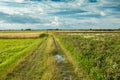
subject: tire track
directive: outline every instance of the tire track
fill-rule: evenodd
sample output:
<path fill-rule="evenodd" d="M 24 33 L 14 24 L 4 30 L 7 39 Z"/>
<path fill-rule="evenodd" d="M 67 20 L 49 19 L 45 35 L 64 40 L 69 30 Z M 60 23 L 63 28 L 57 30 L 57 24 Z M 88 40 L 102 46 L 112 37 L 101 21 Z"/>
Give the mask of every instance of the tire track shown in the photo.
<path fill-rule="evenodd" d="M 22 62 L 16 67 L 15 68 L 12 72 L 8 73 L 8 75 L 3 79 L 1 80 L 82 80 L 84 79 L 79 79 L 79 78 L 76 74 L 74 70 L 74 68 L 70 61 L 68 60 L 67 56 L 61 48 L 59 44 L 55 38 L 56 37 L 50 36 L 49 37 L 42 41 L 36 49 L 31 54 L 27 56 L 23 62 Z"/>
<path fill-rule="evenodd" d="M 86 75 L 86 73 L 79 67 L 79 64 L 78 64 L 79 62 L 70 53 L 69 51 L 66 50 L 63 45 L 61 44 L 61 42 L 59 41 L 60 40 L 54 37 L 55 40 L 56 40 L 56 42 L 58 45 L 61 51 L 64 55 L 67 60 L 66 61 L 68 61 L 68 66 L 69 68 L 66 69 L 66 68 L 63 68 L 63 72 L 64 72 L 64 69 L 66 70 L 65 73 L 67 72 L 68 69 L 68 72 L 71 72 L 72 71 L 73 72 L 73 76 L 71 77 L 71 80 L 93 80 L 89 77 L 89 75 Z M 70 79 L 65 79 L 65 80 L 70 80 Z M 62 65 L 63 67 L 66 67 Z M 70 67 L 70 66 L 72 66 Z M 69 70 L 71 70 L 69 71 Z"/>
<path fill-rule="evenodd" d="M 71 64 L 64 53 L 60 47 L 60 46 L 55 38 L 56 37 L 53 37 L 54 43 L 57 50 L 57 54 L 55 55 L 58 55 L 65 60 L 61 61 L 55 60 L 58 62 L 58 66 L 61 70 L 61 72 L 62 80 L 79 80 L 79 79 L 75 72 L 74 71 L 73 65 Z"/>
<path fill-rule="evenodd" d="M 34 80 L 36 78 L 40 79 L 42 77 L 40 76 L 37 77 L 37 75 L 41 74 L 43 70 L 41 70 L 41 73 L 39 73 L 35 70 L 39 68 L 40 62 L 42 59 L 42 54 L 43 56 L 42 52 L 43 53 L 46 46 L 47 37 L 46 39 L 42 41 L 39 45 L 32 53 L 33 54 L 31 54 L 27 57 L 26 57 L 24 61 L 19 64 L 14 70 L 13 72 L 9 73 L 8 74 L 5 79 L 2 80 Z"/>

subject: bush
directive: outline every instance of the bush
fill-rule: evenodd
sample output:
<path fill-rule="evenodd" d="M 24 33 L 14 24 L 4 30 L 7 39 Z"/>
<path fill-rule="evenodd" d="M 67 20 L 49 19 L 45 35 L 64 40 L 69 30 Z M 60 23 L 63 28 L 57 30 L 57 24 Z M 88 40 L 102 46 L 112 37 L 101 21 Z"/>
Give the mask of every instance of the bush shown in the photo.
<path fill-rule="evenodd" d="M 41 38 L 46 37 L 49 35 L 44 33 L 42 35 L 41 33 L 39 37 Z"/>

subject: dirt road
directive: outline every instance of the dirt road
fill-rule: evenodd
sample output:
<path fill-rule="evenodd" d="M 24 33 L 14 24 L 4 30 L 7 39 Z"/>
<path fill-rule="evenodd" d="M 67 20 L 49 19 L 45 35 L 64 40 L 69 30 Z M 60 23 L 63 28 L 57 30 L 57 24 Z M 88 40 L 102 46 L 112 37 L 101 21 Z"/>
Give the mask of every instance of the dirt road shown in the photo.
<path fill-rule="evenodd" d="M 72 63 L 67 58 L 67 57 L 61 49 L 58 43 L 57 44 L 57 40 L 52 36 L 50 36 L 45 40 L 41 43 L 41 44 L 35 51 L 25 58 L 26 59 L 17 66 L 15 68 L 12 72 L 9 73 L 3 78 L 0 80 L 81 80 L 75 72 L 75 70 Z"/>

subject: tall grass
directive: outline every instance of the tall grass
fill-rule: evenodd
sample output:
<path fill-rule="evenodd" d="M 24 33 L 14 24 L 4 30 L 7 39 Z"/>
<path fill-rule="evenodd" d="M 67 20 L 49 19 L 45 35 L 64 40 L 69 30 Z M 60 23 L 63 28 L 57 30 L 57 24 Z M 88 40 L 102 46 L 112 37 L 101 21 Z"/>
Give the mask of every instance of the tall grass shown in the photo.
<path fill-rule="evenodd" d="M 97 80 L 119 80 L 120 78 L 120 40 L 120 36 L 119 32 L 118 34 L 111 33 L 107 33 L 103 35 L 98 35 L 96 36 L 96 34 L 87 34 L 87 35 L 88 36 L 94 35 L 95 37 L 84 37 L 86 34 L 80 35 L 65 35 L 68 33 L 62 34 L 59 33 L 59 35 L 57 35 L 59 39 L 63 44 L 65 47 L 71 54 L 79 63 L 79 67 L 81 67 L 92 79 Z"/>

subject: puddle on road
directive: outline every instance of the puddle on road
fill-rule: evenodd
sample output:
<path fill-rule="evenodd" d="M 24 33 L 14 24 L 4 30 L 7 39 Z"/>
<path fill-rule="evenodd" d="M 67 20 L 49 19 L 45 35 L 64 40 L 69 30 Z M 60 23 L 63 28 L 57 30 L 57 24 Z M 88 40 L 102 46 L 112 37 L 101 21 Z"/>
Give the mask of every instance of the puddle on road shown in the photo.
<path fill-rule="evenodd" d="M 61 69 L 61 72 L 62 80 L 72 80 L 72 77 L 71 72 L 69 67 L 71 67 L 67 64 L 63 62 L 65 62 L 65 60 L 64 56 L 58 54 L 54 56 L 56 61 L 57 61 Z"/>
<path fill-rule="evenodd" d="M 62 56 L 57 54 L 57 55 L 54 56 L 56 61 L 59 62 L 64 62 L 65 60 L 66 59 Z"/>

